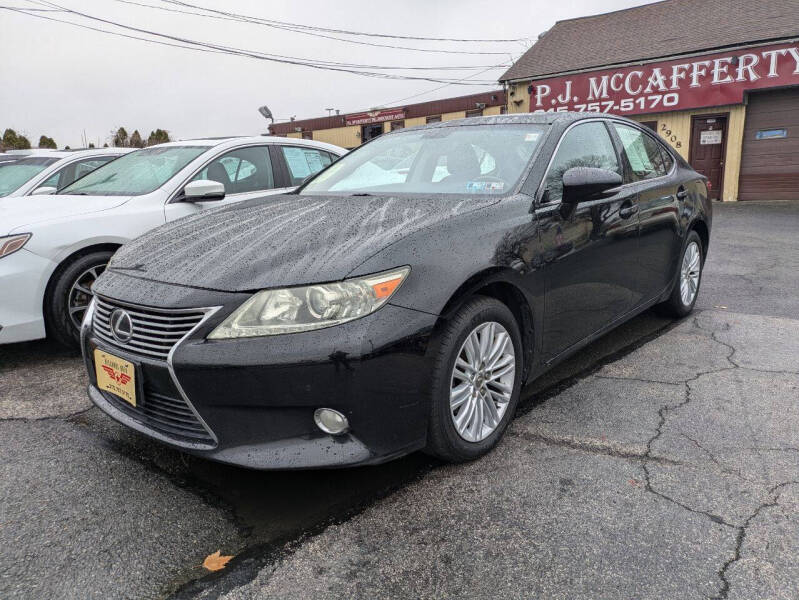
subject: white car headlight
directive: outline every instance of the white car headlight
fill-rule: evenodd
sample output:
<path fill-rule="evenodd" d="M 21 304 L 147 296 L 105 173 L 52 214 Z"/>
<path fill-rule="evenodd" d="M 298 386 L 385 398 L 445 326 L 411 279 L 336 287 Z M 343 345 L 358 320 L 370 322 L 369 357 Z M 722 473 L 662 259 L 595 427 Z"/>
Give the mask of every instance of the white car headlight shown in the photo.
<path fill-rule="evenodd" d="M 28 233 L 18 234 L 4 237 L 0 236 L 0 258 L 11 254 L 21 249 L 25 244 L 31 238 L 32 234 Z"/>
<path fill-rule="evenodd" d="M 300 332 L 330 327 L 371 314 L 383 306 L 400 286 L 410 271 L 408 266 L 381 273 L 325 284 L 262 291 L 255 294 L 240 306 L 208 335 L 208 339 L 224 339 L 275 335 Z"/>

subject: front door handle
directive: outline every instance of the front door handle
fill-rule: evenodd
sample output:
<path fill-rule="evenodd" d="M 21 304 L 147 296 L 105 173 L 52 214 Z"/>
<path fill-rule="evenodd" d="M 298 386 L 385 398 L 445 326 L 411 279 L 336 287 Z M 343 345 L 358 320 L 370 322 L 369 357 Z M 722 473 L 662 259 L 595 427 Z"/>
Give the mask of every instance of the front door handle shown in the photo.
<path fill-rule="evenodd" d="M 683 200 L 688 196 L 688 192 L 686 191 L 684 187 L 680 186 L 677 191 L 676 196 L 678 200 Z"/>
<path fill-rule="evenodd" d="M 623 205 L 619 210 L 619 216 L 623 219 L 627 219 L 629 218 L 638 212 L 639 207 L 637 203 L 632 203 L 628 205 Z"/>

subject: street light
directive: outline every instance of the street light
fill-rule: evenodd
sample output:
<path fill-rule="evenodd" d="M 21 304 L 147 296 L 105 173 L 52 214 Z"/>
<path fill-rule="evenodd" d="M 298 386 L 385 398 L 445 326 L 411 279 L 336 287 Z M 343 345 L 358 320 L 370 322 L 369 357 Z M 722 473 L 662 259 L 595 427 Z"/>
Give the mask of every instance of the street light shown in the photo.
<path fill-rule="evenodd" d="M 270 121 L 274 124 L 274 119 L 270 109 L 265 105 L 258 108 L 258 112 L 266 119 L 272 120 Z"/>

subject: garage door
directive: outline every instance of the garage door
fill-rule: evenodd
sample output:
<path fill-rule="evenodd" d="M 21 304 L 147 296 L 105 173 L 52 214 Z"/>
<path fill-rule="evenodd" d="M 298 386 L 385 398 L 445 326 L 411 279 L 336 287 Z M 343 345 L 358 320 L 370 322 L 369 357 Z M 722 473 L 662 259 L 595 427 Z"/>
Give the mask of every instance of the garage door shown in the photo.
<path fill-rule="evenodd" d="M 750 94 L 746 114 L 739 191 L 739 200 L 799 200 L 799 87 L 782 90 Z"/>

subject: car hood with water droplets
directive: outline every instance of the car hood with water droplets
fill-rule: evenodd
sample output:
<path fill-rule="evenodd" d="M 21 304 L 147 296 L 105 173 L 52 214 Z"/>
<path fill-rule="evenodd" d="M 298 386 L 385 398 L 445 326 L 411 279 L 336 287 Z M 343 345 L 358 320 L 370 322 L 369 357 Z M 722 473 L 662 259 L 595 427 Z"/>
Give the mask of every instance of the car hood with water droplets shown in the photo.
<path fill-rule="evenodd" d="M 426 228 L 435 236 L 435 224 L 496 203 L 498 198 L 484 196 L 454 198 L 450 195 L 400 197 L 378 196 L 320 196 L 280 195 L 251 200 L 188 217 L 160 227 L 125 245 L 112 257 L 106 277 L 117 273 L 173 284 L 225 291 L 245 291 L 341 280 L 367 259 L 404 237 Z M 405 264 L 413 264 L 413 258 L 409 255 Z"/>

